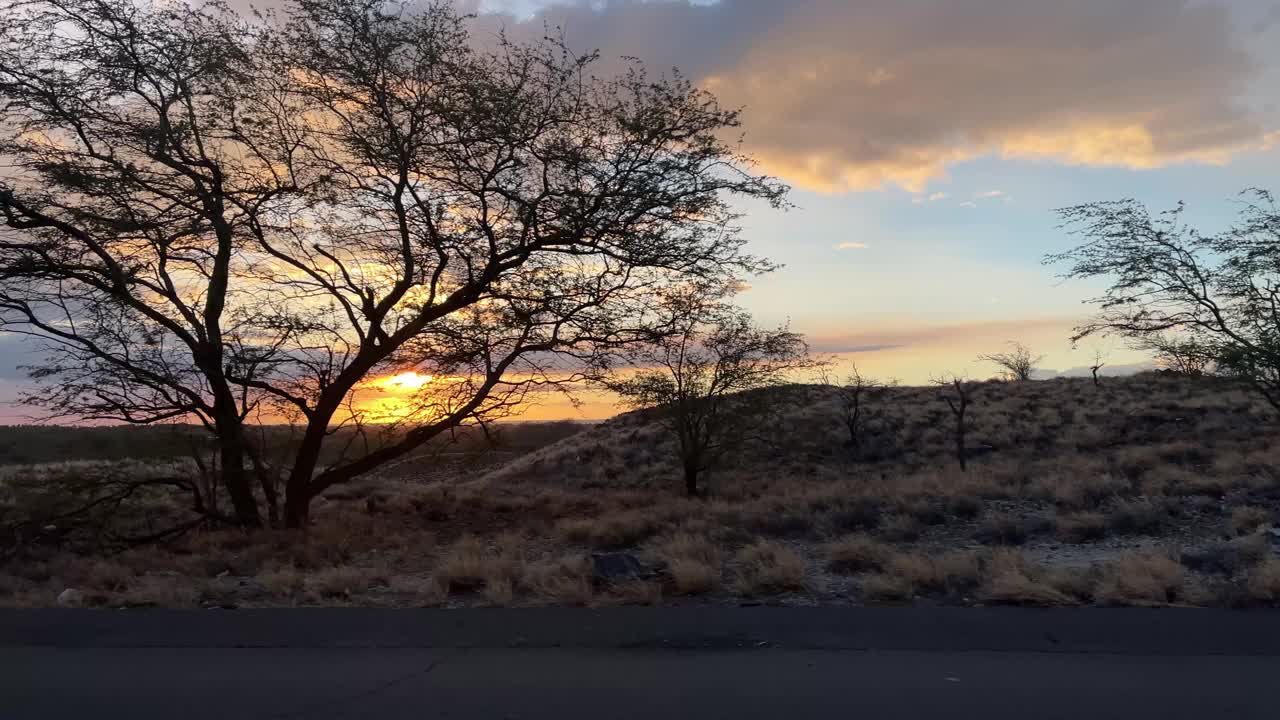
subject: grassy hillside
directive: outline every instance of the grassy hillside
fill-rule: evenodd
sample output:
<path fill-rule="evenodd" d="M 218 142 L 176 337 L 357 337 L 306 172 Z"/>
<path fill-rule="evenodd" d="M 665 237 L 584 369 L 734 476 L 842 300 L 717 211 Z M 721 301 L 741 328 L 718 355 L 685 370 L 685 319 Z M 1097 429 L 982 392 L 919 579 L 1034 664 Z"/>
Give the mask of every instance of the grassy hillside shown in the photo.
<path fill-rule="evenodd" d="M 1231 382 L 1150 374 L 1093 384 L 1087 380 L 981 384 L 974 396 L 968 445 L 978 456 L 964 473 L 954 463 L 950 412 L 932 388 L 888 388 L 868 402 L 868 433 L 857 451 L 847 445 L 831 388 L 787 388 L 788 409 L 762 420 L 753 438 L 712 477 L 707 499 L 683 498 L 668 441 L 650 412 L 630 413 L 484 470 L 476 466 L 443 470 L 435 458 L 397 467 L 394 482 L 373 477 L 329 492 L 316 509 L 316 524 L 304 539 L 283 534 L 196 533 L 163 548 L 134 549 L 107 561 L 53 550 L 0 569 L 0 593 L 8 604 L 48 604 L 64 586 L 80 588 L 97 604 L 570 604 L 637 602 L 929 603 L 1270 605 L 1280 603 L 1280 568 L 1269 531 L 1280 507 L 1280 424 L 1269 409 Z M 591 552 L 633 553 L 651 572 L 630 582 L 610 585 L 593 581 Z"/>

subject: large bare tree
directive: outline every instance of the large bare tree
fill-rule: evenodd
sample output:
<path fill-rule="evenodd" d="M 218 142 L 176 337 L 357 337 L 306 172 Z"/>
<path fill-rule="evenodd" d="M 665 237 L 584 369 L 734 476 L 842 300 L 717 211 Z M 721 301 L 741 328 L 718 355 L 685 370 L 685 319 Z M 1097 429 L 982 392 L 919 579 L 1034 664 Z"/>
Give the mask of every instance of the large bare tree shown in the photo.
<path fill-rule="evenodd" d="M 122 0 L 5 1 L 0 29 L 0 151 L 12 168 L 0 185 L 0 301 L 6 328 L 44 337 L 49 359 L 34 372 L 46 387 L 30 400 L 65 415 L 147 422 L 196 417 L 218 438 L 223 479 L 242 525 L 261 523 L 260 494 L 271 520 L 301 527 L 315 495 L 414 450 L 456 427 L 511 414 L 527 396 L 588 375 L 627 349 L 678 333 L 660 299 L 692 286 L 710 298 L 725 296 L 743 275 L 768 270 L 769 264 L 745 253 L 730 195 L 781 202 L 785 187 L 751 172 L 750 161 L 721 139 L 739 118 L 680 77 L 651 78 L 638 65 L 605 80 L 591 75 L 595 55 L 573 55 L 555 40 L 477 49 L 451 6 L 400 7 L 375 0 L 298 0 L 278 18 L 241 19 L 222 6 L 148 5 Z M 268 462 L 245 427 L 266 417 L 298 425 L 297 449 L 285 462 Z M 377 379 L 408 372 L 423 380 L 414 395 L 386 408 L 371 400 Z"/>

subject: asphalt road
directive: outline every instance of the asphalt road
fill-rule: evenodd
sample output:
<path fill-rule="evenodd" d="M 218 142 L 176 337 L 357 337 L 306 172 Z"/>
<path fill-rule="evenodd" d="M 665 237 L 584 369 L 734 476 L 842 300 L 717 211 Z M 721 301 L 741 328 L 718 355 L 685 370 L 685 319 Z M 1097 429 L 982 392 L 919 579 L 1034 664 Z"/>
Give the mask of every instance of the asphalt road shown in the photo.
<path fill-rule="evenodd" d="M 985 718 L 1273 718 L 1280 715 L 1280 614 L 1121 610 L 1113 611 L 736 609 L 732 608 L 509 611 L 206 611 L 202 612 L 0 611 L 0 718 L 178 718 L 528 718 Z"/>

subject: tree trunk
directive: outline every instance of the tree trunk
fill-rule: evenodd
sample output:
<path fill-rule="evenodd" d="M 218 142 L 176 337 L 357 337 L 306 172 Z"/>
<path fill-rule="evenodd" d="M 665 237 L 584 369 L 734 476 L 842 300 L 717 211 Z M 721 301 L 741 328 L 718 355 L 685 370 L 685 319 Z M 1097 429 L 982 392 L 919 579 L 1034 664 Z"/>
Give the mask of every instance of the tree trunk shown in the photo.
<path fill-rule="evenodd" d="M 684 475 L 686 491 L 688 497 L 698 497 L 698 481 L 699 469 L 697 463 L 686 462 L 684 465 Z"/>
<path fill-rule="evenodd" d="M 966 444 L 965 431 L 965 424 L 963 416 L 959 416 L 958 420 L 956 438 L 956 449 L 958 461 L 962 472 L 967 472 Z"/>
<path fill-rule="evenodd" d="M 246 529 L 257 529 L 262 527 L 262 522 L 258 512 L 257 502 L 250 483 L 250 475 L 244 467 L 245 454 L 243 445 L 236 431 L 232 431 L 220 438 L 220 460 L 223 483 L 230 497 L 238 524 Z"/>
<path fill-rule="evenodd" d="M 284 522 L 285 527 L 291 529 L 305 528 L 309 517 L 309 505 L 312 498 L 312 483 L 325 437 L 325 425 L 312 420 L 308 425 L 295 455 L 293 465 L 286 483 Z"/>

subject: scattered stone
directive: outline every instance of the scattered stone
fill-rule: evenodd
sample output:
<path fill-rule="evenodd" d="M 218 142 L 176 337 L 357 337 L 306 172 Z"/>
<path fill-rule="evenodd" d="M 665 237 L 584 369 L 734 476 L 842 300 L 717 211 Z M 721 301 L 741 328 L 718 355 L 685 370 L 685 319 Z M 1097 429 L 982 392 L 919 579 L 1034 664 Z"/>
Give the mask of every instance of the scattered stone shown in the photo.
<path fill-rule="evenodd" d="M 85 599 L 84 594 L 79 590 L 72 588 L 66 588 L 57 597 L 56 602 L 59 607 L 79 607 L 83 606 Z"/>
<path fill-rule="evenodd" d="M 600 554 L 592 554 L 593 572 L 593 582 L 597 585 L 613 585 L 647 579 L 653 576 L 653 572 L 647 568 L 633 555 L 625 553 L 612 553 Z"/>

